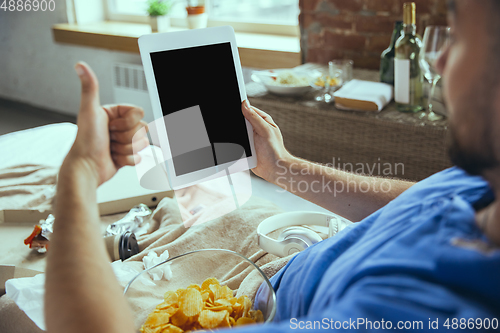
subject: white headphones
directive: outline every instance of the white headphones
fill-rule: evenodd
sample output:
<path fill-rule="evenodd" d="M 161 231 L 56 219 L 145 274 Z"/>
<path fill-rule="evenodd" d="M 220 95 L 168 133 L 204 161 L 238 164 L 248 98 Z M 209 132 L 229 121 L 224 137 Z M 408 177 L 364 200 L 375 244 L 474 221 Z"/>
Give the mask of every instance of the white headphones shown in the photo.
<path fill-rule="evenodd" d="M 317 212 L 305 211 L 299 211 L 297 212 L 289 212 L 275 215 L 268 218 L 261 222 L 257 228 L 258 243 L 261 248 L 269 253 L 282 257 L 304 250 L 309 247 L 323 239 L 314 231 L 300 226 L 301 225 L 311 225 L 329 227 L 328 237 L 331 237 L 352 223 L 352 222 L 334 214 L 326 214 Z M 271 238 L 265 235 L 275 230 L 289 226 L 289 228 L 283 230 L 277 240 Z"/>

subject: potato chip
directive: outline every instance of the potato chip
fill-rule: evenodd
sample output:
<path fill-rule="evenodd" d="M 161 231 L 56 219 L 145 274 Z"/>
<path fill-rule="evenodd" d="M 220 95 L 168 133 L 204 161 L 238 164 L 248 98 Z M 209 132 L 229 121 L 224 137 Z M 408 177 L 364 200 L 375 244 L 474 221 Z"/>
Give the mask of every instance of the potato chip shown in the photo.
<path fill-rule="evenodd" d="M 189 318 L 181 311 L 177 311 L 171 318 L 171 323 L 176 326 L 181 327 L 187 322 Z"/>
<path fill-rule="evenodd" d="M 177 307 L 178 301 L 178 296 L 175 292 L 171 291 L 167 291 L 164 296 L 164 302 L 160 304 L 155 308 L 159 309 L 168 308 L 174 305 Z"/>
<path fill-rule="evenodd" d="M 246 317 L 240 317 L 236 322 L 236 326 L 243 325 L 251 324 L 255 324 L 256 323 L 253 319 Z"/>
<path fill-rule="evenodd" d="M 213 300 L 220 298 L 221 291 L 220 290 L 220 285 L 217 285 L 213 284 L 209 286 L 209 290 L 212 292 L 213 296 Z"/>
<path fill-rule="evenodd" d="M 176 293 L 179 298 L 183 293 L 184 293 L 186 289 L 179 289 L 174 293 Z"/>
<path fill-rule="evenodd" d="M 140 332 L 145 333 L 161 333 L 166 326 L 169 325 L 168 323 L 167 325 L 165 325 L 154 327 L 147 326 L 143 325 L 140 330 Z"/>
<path fill-rule="evenodd" d="M 190 285 L 185 289 L 189 288 L 193 288 L 199 291 L 201 291 L 201 290 L 200 286 L 199 286 L 195 284 L 192 284 Z"/>
<path fill-rule="evenodd" d="M 177 306 L 173 306 L 166 308 L 158 308 L 158 305 L 157 308 L 155 311 L 155 312 L 159 312 L 169 314 L 167 315 L 173 316 L 178 310 Z"/>
<path fill-rule="evenodd" d="M 201 325 L 200 325 L 198 321 L 196 321 L 194 322 L 189 324 L 185 324 L 183 327 L 184 330 L 187 331 L 197 331 L 199 330 L 200 332 L 205 331 Z"/>
<path fill-rule="evenodd" d="M 232 309 L 232 305 L 230 301 L 226 299 L 219 299 L 214 302 L 217 305 L 225 305 L 223 306 L 231 307 Z"/>
<path fill-rule="evenodd" d="M 242 317 L 248 317 L 248 312 L 250 311 L 252 304 L 249 298 L 245 296 L 243 296 L 243 310 Z"/>
<path fill-rule="evenodd" d="M 201 293 L 202 299 L 203 302 L 207 302 L 207 301 L 209 298 L 209 293 L 210 292 L 206 291 Z"/>
<path fill-rule="evenodd" d="M 193 284 L 189 285 L 186 289 L 179 289 L 175 291 L 167 291 L 164 295 L 164 301 L 155 307 L 157 308 L 150 314 L 141 328 L 141 333 L 179 333 L 184 331 L 205 330 L 210 330 L 225 327 L 232 327 L 260 322 L 264 322 L 264 318 L 261 310 L 252 310 L 252 302 L 247 296 L 233 297 L 233 291 L 227 286 L 221 286 L 218 280 L 214 278 L 209 278 L 203 282 L 201 286 Z"/>
<path fill-rule="evenodd" d="M 232 312 L 232 308 L 230 307 L 225 306 L 221 305 L 216 305 L 212 306 L 207 306 L 206 309 L 213 311 L 225 311 Z"/>
<path fill-rule="evenodd" d="M 223 321 L 227 314 L 227 311 L 219 311 L 203 310 L 200 314 L 198 320 L 198 321 L 203 328 L 212 329 L 217 327 Z"/>
<path fill-rule="evenodd" d="M 226 315 L 223 320 L 220 324 L 219 327 L 230 327 L 230 319 L 229 321 L 230 316 L 230 312 L 228 311 L 226 311 Z M 232 311 L 231 309 L 230 311 Z"/>
<path fill-rule="evenodd" d="M 213 292 L 214 296 L 214 300 L 224 299 L 228 299 L 233 297 L 233 292 L 230 288 L 226 286 L 214 285 L 210 285 L 209 287 L 212 292 Z"/>
<path fill-rule="evenodd" d="M 167 291 L 164 295 L 164 301 L 173 304 L 177 304 L 178 302 L 178 296 L 175 292 L 171 291 Z"/>
<path fill-rule="evenodd" d="M 184 330 L 174 325 L 170 324 L 169 324 L 160 332 L 163 333 L 180 333 L 184 332 Z"/>
<path fill-rule="evenodd" d="M 232 313 L 233 309 L 231 304 L 228 300 L 224 299 L 219 299 L 214 302 L 214 304 L 206 304 L 206 307 L 212 311 L 220 311 L 225 310 L 229 312 L 230 313 Z"/>
<path fill-rule="evenodd" d="M 193 288 L 189 288 L 179 297 L 179 308 L 186 316 L 191 317 L 197 315 L 202 311 L 204 304 L 201 295 L 199 291 Z"/>
<path fill-rule="evenodd" d="M 145 323 L 145 325 L 152 327 L 162 326 L 160 325 L 168 324 L 171 316 L 169 313 L 163 312 L 152 312 L 148 317 Z"/>
<path fill-rule="evenodd" d="M 207 290 L 209 290 L 209 286 L 212 285 L 220 285 L 219 281 L 215 278 L 208 278 L 202 283 L 201 288 L 202 291 Z"/>

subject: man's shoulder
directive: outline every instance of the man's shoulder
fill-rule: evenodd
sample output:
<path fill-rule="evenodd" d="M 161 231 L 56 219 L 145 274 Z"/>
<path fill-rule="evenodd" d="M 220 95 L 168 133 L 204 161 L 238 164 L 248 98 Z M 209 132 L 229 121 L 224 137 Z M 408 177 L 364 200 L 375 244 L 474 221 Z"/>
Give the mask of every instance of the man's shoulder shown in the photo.
<path fill-rule="evenodd" d="M 457 195 L 462 197 L 467 201 L 472 204 L 485 198 L 488 202 L 492 196 L 492 191 L 487 181 L 483 178 L 479 176 L 471 175 L 461 168 L 455 166 L 437 173 L 415 184 L 402 194 L 400 199 L 405 200 L 409 198 L 428 199 L 456 196 Z"/>
<path fill-rule="evenodd" d="M 483 184 L 487 182 L 482 177 L 469 174 L 464 170 L 456 166 L 452 167 L 448 168 L 434 174 L 418 182 L 417 184 L 427 186 L 431 184 L 452 183 L 457 185 L 464 184 Z"/>

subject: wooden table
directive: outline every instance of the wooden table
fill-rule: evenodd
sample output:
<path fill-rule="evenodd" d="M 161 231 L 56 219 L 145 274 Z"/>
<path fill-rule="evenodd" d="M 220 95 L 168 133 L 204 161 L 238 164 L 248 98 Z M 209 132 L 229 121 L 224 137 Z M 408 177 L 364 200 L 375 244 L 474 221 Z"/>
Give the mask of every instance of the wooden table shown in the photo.
<path fill-rule="evenodd" d="M 285 97 L 267 93 L 263 86 L 254 82 L 247 84 L 247 93 L 251 104 L 270 114 L 281 130 L 286 148 L 293 154 L 311 161 L 333 165 L 338 168 L 367 174 L 418 181 L 452 165 L 446 153 L 447 127 L 446 119 L 434 122 L 419 119 L 415 114 L 397 112 L 393 101 L 380 112 L 345 111 L 335 108 L 334 103 L 315 102 L 314 97 L 317 91 L 298 97 Z M 354 78 L 374 81 L 378 81 L 378 72 L 354 69 Z"/>

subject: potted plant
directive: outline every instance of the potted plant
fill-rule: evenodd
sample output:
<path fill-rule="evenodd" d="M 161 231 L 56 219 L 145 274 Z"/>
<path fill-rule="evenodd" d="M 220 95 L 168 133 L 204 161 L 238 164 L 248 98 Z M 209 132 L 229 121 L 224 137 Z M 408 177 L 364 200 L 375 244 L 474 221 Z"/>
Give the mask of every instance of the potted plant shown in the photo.
<path fill-rule="evenodd" d="M 203 28 L 207 27 L 208 16 L 205 9 L 205 0 L 187 0 L 188 4 L 186 8 L 188 16 L 187 17 L 188 21 L 188 25 L 190 29 L 194 29 Z"/>
<path fill-rule="evenodd" d="M 170 24 L 170 17 L 167 15 L 170 11 L 172 4 L 172 0 L 147 0 L 147 11 L 149 15 L 151 28 L 152 28 L 152 32 L 160 32 L 169 30 Z"/>

